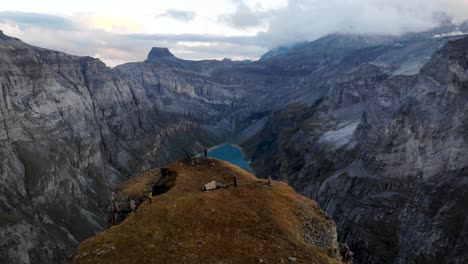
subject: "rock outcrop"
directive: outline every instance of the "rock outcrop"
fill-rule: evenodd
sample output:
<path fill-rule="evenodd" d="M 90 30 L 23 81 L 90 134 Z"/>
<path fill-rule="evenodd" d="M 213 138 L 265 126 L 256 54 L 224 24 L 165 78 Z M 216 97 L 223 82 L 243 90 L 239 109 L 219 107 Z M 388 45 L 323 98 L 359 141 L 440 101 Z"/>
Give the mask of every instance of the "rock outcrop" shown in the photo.
<path fill-rule="evenodd" d="M 116 191 L 111 194 L 111 202 L 108 210 L 107 219 L 107 228 L 122 223 L 134 209 L 132 208 L 131 204 L 134 203 L 135 208 L 138 208 L 142 203 L 148 199 L 149 193 L 153 196 L 160 195 L 170 190 L 175 184 L 177 174 L 176 172 L 166 168 L 161 168 L 163 169 L 152 170 L 131 179 L 127 182 L 118 187 Z"/>
<path fill-rule="evenodd" d="M 153 47 L 148 55 L 147 60 L 149 61 L 153 60 L 157 60 L 160 58 L 175 57 L 169 50 L 168 48 L 154 47 Z"/>
<path fill-rule="evenodd" d="M 71 259 L 71 263 L 113 263 L 117 262 L 132 263 L 224 263 L 282 263 L 293 257 L 298 263 L 353 263 L 348 250 L 345 261 L 340 253 L 347 247 L 339 248 L 335 224 L 314 202 L 294 192 L 287 184 L 273 181 L 258 180 L 252 175 L 231 164 L 213 159 L 195 159 L 176 162 L 166 168 L 155 170 L 136 177 L 121 186 L 115 195 L 132 199 L 137 196 L 146 194 L 147 190 L 156 188 L 153 184 L 156 180 L 172 187 L 155 195 L 150 204 L 147 199 L 121 223 L 92 238 L 83 242 Z M 237 175 L 239 184 L 237 188 L 230 186 L 226 189 L 203 192 L 200 187 L 213 180 L 227 184 L 232 182 L 232 175 Z"/>

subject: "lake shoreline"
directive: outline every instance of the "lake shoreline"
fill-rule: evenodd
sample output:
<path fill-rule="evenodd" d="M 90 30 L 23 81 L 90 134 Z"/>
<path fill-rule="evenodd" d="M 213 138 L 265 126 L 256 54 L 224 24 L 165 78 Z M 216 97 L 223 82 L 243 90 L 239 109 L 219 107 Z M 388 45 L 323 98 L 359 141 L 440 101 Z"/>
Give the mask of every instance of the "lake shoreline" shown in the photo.
<path fill-rule="evenodd" d="M 209 158 L 210 156 L 210 152 L 212 152 L 218 149 L 228 146 L 236 149 L 240 152 L 242 160 L 246 163 L 245 168 L 243 168 L 241 164 L 236 164 L 236 162 L 231 159 L 227 158 L 218 157 L 214 157 L 234 164 L 234 165 L 238 166 L 251 173 L 255 175 L 255 171 L 254 170 L 250 165 L 250 160 L 248 160 L 246 155 L 242 148 L 240 146 L 233 143 L 230 143 L 226 142 L 228 143 L 219 144 L 215 146 L 211 147 L 207 149 Z M 197 156 L 202 157 L 203 157 L 205 153 L 201 153 Z"/>

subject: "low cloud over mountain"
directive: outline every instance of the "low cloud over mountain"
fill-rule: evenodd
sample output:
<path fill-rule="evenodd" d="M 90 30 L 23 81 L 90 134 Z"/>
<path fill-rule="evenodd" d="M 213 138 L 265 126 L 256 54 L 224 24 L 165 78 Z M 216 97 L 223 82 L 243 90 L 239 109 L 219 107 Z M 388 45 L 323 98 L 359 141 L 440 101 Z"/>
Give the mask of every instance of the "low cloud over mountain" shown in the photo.
<path fill-rule="evenodd" d="M 277 46 L 315 39 L 331 33 L 345 33 L 393 35 L 430 30 L 447 21 L 460 22 L 468 17 L 468 2 L 463 0 L 419 0 L 407 1 L 359 0 L 353 1 L 331 0 L 326 1 L 304 0 L 286 0 L 249 2 L 240 0 L 228 0 L 220 1 L 204 0 L 195 5 L 180 1 L 175 1 L 162 10 L 131 17 L 117 7 L 111 7 L 114 15 L 105 15 L 78 10 L 74 13 L 57 10 L 52 13 L 44 13 L 38 8 L 31 7 L 35 12 L 17 12 L 6 8 L 14 8 L 14 4 L 9 4 L 0 14 L 0 27 L 8 34 L 17 36 L 31 43 L 81 55 L 90 54 L 101 59 L 111 66 L 126 62 L 144 59 L 149 48 L 153 46 L 168 46 L 177 56 L 188 59 L 220 59 L 227 56 L 237 59 L 256 59 L 266 51 Z M 158 8 L 149 2 L 144 4 L 150 9 Z M 218 8 L 207 8 L 214 5 Z"/>

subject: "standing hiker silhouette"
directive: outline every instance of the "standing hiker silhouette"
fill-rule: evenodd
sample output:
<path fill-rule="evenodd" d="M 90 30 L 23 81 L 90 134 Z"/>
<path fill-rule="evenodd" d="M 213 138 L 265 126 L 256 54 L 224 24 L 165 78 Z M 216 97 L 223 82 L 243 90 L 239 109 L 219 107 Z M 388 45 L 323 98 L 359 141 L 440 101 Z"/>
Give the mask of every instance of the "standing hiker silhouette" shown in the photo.
<path fill-rule="evenodd" d="M 234 187 L 237 188 L 237 179 L 238 177 L 237 176 L 233 176 Z"/>
<path fill-rule="evenodd" d="M 130 207 L 132 214 L 136 209 L 136 204 L 134 199 L 130 199 Z"/>
<path fill-rule="evenodd" d="M 153 195 L 152 191 L 148 194 L 148 198 L 151 205 L 152 202 Z"/>

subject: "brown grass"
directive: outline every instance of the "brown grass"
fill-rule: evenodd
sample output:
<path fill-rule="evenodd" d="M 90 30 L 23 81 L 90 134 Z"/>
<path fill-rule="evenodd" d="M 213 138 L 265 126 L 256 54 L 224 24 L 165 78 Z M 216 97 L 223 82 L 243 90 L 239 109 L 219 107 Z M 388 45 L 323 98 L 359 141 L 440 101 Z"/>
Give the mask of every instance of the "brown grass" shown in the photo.
<path fill-rule="evenodd" d="M 197 159 L 198 165 L 192 166 L 191 162 L 177 162 L 168 167 L 178 173 L 176 184 L 170 191 L 154 198 L 152 204 L 146 201 L 128 218 L 122 224 L 113 227 L 98 235 L 83 242 L 73 257 L 71 263 L 244 263 L 259 263 L 260 259 L 267 263 L 288 263 L 288 257 L 298 257 L 297 263 L 336 263 L 337 261 L 328 256 L 325 252 L 306 243 L 300 237 L 301 223 L 296 211 L 308 209 L 304 213 L 310 215 L 318 226 L 331 223 L 321 213 L 316 203 L 294 192 L 287 184 L 276 182 L 269 186 L 252 175 L 231 164 L 213 159 Z M 212 179 L 223 183 L 230 184 L 231 188 L 209 192 L 202 192 L 201 187 Z M 130 193 L 143 186 L 144 178 L 130 181 L 138 186 L 134 188 L 126 187 L 123 191 Z M 232 188 L 232 175 L 238 175 L 239 188 Z"/>
<path fill-rule="evenodd" d="M 157 169 L 144 173 L 136 177 L 134 177 L 122 184 L 116 191 L 117 195 L 125 197 L 135 197 L 146 196 L 149 191 L 149 187 L 152 182 L 158 177 L 160 173 L 160 169 Z"/>

